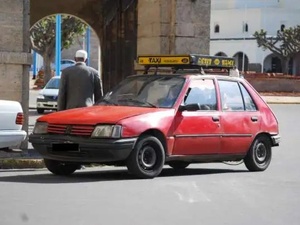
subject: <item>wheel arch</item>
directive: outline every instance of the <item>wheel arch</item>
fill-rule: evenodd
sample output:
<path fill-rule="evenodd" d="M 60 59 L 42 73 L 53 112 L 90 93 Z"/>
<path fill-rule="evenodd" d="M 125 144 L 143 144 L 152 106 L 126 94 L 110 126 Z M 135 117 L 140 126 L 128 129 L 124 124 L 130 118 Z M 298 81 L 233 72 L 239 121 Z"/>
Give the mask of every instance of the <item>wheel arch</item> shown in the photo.
<path fill-rule="evenodd" d="M 150 129 L 148 130 L 147 130 L 140 134 L 139 138 L 143 136 L 150 135 L 156 137 L 161 143 L 164 149 L 165 154 L 167 154 L 168 150 L 167 147 L 167 143 L 165 135 L 160 130 L 156 129 Z M 137 143 L 136 141 L 135 145 Z"/>
<path fill-rule="evenodd" d="M 271 134 L 267 132 L 260 132 L 262 133 L 258 133 L 253 140 L 253 142 L 259 137 L 267 137 L 269 141 L 271 146 L 272 146 L 272 141 Z"/>

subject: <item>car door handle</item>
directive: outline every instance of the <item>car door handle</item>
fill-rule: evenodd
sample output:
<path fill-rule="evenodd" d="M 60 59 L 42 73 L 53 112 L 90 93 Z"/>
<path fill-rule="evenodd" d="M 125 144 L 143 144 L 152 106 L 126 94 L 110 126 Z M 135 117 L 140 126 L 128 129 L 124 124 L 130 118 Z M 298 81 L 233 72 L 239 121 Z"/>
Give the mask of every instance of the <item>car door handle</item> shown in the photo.
<path fill-rule="evenodd" d="M 251 120 L 254 122 L 258 121 L 258 117 L 254 116 L 250 118 L 252 119 Z"/>
<path fill-rule="evenodd" d="M 214 116 L 213 115 L 212 120 L 216 122 L 219 121 L 219 117 L 218 116 Z"/>

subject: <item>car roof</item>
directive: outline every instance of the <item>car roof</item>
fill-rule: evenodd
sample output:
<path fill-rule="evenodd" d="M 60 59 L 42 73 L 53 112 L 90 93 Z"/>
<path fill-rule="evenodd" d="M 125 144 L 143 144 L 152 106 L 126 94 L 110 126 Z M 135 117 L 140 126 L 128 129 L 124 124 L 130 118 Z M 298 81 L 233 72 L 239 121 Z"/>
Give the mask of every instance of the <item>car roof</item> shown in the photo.
<path fill-rule="evenodd" d="M 214 79 L 231 80 L 237 80 L 241 81 L 245 79 L 241 78 L 235 77 L 231 77 L 227 75 L 208 74 L 194 74 L 190 73 L 176 74 L 167 74 L 159 73 L 157 74 L 137 74 L 129 76 L 130 77 L 139 77 L 156 76 L 174 77 L 180 77 L 187 78 L 192 80 L 195 79 Z"/>

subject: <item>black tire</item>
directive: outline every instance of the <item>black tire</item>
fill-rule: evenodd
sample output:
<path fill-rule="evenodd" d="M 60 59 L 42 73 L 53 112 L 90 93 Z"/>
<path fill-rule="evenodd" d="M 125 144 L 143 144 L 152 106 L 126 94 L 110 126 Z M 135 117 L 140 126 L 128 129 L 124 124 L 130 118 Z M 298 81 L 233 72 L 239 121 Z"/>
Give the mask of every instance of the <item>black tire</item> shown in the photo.
<path fill-rule="evenodd" d="M 171 167 L 176 170 L 180 170 L 184 169 L 189 166 L 190 163 L 182 161 L 172 161 L 168 163 L 170 167 Z"/>
<path fill-rule="evenodd" d="M 163 168 L 165 161 L 165 154 L 163 146 L 157 138 L 152 136 L 147 135 L 140 137 L 128 159 L 127 160 L 127 167 L 130 173 L 135 175 L 140 178 L 153 178 L 159 175 Z"/>
<path fill-rule="evenodd" d="M 37 109 L 37 113 L 39 114 L 43 114 L 44 113 L 44 109 L 38 108 Z"/>
<path fill-rule="evenodd" d="M 44 159 L 45 166 L 46 166 L 49 171 L 56 175 L 65 176 L 67 176 L 72 174 L 80 167 L 76 164 L 69 164 L 58 161 L 48 159 Z"/>
<path fill-rule="evenodd" d="M 245 165 L 249 171 L 262 171 L 266 170 L 269 165 L 271 161 L 272 156 L 272 152 L 270 140 L 267 136 L 258 136 L 253 142 L 244 160 Z"/>

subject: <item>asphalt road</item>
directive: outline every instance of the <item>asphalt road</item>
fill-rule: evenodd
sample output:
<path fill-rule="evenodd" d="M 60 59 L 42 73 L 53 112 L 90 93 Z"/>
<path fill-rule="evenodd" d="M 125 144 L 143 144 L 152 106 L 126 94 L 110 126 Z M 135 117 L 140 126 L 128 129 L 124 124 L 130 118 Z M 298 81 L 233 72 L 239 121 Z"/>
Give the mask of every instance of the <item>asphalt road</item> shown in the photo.
<path fill-rule="evenodd" d="M 160 176 L 151 180 L 143 180 L 135 179 L 127 173 L 125 168 L 100 167 L 84 169 L 67 178 L 63 178 L 52 175 L 46 170 L 0 170 L 0 225 L 16 225 L 20 224 L 41 225 L 55 224 L 72 225 L 120 224 L 125 225 L 171 225 L 194 224 L 217 225 L 223 224 L 234 225 L 298 225 L 300 220 L 300 178 L 298 169 L 300 154 L 298 147 L 300 143 L 299 133 L 300 121 L 298 117 L 300 109 L 300 105 L 271 105 L 279 119 L 282 142 L 280 147 L 274 148 L 273 159 L 269 168 L 263 172 L 248 172 L 243 164 L 235 166 L 220 164 L 199 164 L 189 167 L 185 172 L 177 173 L 168 167 L 165 168 Z"/>

